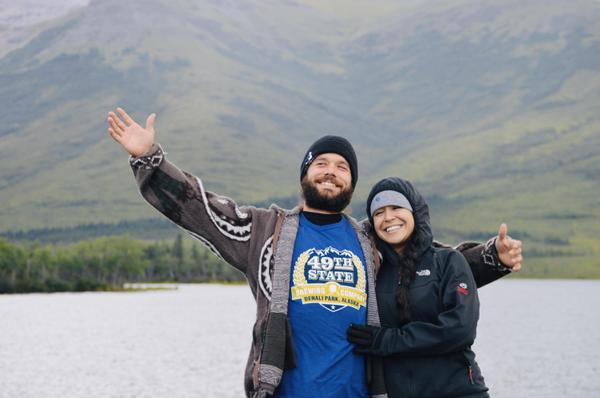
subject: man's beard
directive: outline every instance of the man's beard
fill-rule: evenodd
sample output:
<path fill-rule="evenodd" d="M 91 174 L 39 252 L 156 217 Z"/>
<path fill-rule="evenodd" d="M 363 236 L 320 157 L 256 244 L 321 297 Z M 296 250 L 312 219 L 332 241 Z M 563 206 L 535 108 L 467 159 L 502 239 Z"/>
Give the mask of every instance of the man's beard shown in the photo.
<path fill-rule="evenodd" d="M 309 207 L 320 210 L 330 212 L 341 213 L 350 203 L 353 192 L 352 186 L 342 191 L 335 196 L 329 197 L 320 193 L 316 185 L 308 181 L 306 177 L 301 182 L 302 194 L 305 202 Z"/>

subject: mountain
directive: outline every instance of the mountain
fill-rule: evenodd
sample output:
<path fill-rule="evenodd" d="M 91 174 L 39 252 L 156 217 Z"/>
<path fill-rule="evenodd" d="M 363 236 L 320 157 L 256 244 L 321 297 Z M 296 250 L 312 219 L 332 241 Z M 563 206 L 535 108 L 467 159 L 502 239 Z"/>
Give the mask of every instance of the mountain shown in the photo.
<path fill-rule="evenodd" d="M 220 1 L 158 0 L 121 2 L 97 0 L 30 29 L 39 34 L 0 55 L 0 232 L 149 219 L 157 216 L 139 197 L 127 164 L 127 155 L 106 135 L 106 113 L 120 104 L 142 123 L 150 112 L 157 112 L 157 136 L 175 163 L 204 179 L 208 189 L 231 196 L 239 202 L 253 203 L 297 195 L 299 162 L 309 143 L 326 132 L 344 135 L 355 144 L 360 161 L 360 179 L 354 202 L 359 214 L 370 186 L 380 177 L 397 174 L 413 180 L 429 199 L 437 235 L 450 241 L 488 236 L 505 220 L 513 234 L 524 240 L 534 269 L 563 276 L 600 276 L 600 185 L 600 24 L 600 1 L 517 0 L 432 2 L 414 1 L 344 2 L 252 0 Z"/>
<path fill-rule="evenodd" d="M 0 58 L 4 56 L 13 50 L 23 46 L 41 32 L 48 28 L 52 24 L 55 19 L 62 17 L 75 9 L 89 4 L 89 0 L 53 0 L 51 3 L 46 0 L 21 0 L 18 2 L 11 0 L 0 0 Z"/>

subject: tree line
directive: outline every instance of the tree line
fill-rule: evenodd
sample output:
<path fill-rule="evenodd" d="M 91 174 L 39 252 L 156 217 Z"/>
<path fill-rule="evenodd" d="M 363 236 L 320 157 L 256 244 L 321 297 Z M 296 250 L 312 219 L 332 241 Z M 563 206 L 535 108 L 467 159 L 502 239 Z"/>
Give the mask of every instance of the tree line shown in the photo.
<path fill-rule="evenodd" d="M 144 240 L 173 240 L 181 230 L 174 224 L 168 220 L 159 218 L 152 219 L 148 219 L 128 221 L 126 220 L 115 223 L 99 223 L 81 224 L 73 226 L 34 229 L 26 230 L 12 230 L 0 232 L 0 238 L 5 238 L 12 242 L 29 242 L 38 241 L 44 243 L 50 243 L 61 244 L 74 243 L 82 240 L 110 236 L 125 235 Z"/>
<path fill-rule="evenodd" d="M 20 243 L 12 243 L 0 237 L 0 293 L 48 292 L 71 291 L 111 290 L 121 289 L 125 283 L 190 282 L 200 282 L 221 281 L 226 282 L 243 281 L 244 277 L 241 273 L 215 256 L 199 243 L 185 241 L 180 233 L 174 241 L 146 242 L 125 236 L 115 236 L 84 240 L 68 245 L 42 244 L 38 242 Z"/>

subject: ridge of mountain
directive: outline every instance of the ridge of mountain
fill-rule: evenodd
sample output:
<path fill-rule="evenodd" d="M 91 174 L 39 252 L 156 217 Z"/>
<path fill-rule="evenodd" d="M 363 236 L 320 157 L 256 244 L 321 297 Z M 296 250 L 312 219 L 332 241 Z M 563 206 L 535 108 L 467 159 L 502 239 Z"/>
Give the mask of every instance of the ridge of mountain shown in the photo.
<path fill-rule="evenodd" d="M 452 238 L 452 231 L 491 231 L 502 221 L 529 235 L 536 253 L 550 252 L 553 240 L 566 240 L 572 257 L 547 258 L 543 264 L 570 264 L 577 260 L 598 268 L 600 200 L 600 117 L 597 110 L 600 98 L 600 5 L 594 1 L 488 1 L 352 3 L 305 1 L 130 1 L 99 0 L 56 20 L 25 45 L 0 56 L 0 232 L 143 219 L 157 216 L 139 199 L 123 151 L 106 135 L 105 112 L 121 104 L 142 123 L 148 113 L 157 112 L 157 136 L 175 163 L 204 179 L 207 188 L 247 203 L 298 193 L 298 163 L 307 146 L 322 133 L 345 134 L 356 146 L 362 172 L 355 198 L 359 204 L 378 177 L 399 174 L 414 181 L 432 200 L 433 221 Z"/>

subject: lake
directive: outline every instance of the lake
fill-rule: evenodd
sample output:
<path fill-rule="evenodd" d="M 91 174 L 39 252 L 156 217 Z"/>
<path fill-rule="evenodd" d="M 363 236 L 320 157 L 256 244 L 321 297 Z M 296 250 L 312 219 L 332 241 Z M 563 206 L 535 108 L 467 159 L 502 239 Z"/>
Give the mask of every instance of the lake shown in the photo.
<path fill-rule="evenodd" d="M 177 290 L 118 293 L 74 293 L 11 295 L 0 296 L 0 397 L 20 398 L 35 397 L 243 397 L 243 371 L 249 348 L 255 308 L 248 286 L 210 285 L 180 285 Z M 474 350 L 493 397 L 587 397 L 600 395 L 600 281 L 564 280 L 509 280 L 496 282 L 480 290 L 481 316 Z"/>

